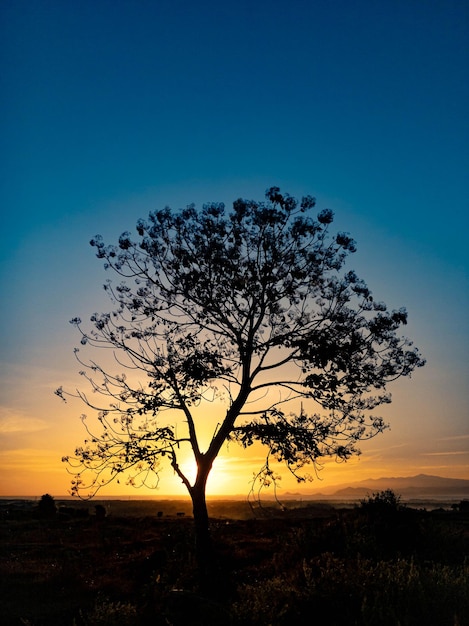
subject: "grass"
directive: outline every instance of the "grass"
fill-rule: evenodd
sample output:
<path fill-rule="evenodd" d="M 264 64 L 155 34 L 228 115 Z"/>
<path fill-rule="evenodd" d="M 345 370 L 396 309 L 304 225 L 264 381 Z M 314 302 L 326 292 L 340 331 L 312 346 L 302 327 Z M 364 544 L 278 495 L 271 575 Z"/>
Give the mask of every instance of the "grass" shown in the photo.
<path fill-rule="evenodd" d="M 286 516 L 246 520 L 213 520 L 212 531 L 217 553 L 216 569 L 209 592 L 200 593 L 193 553 L 192 519 L 162 516 L 111 515 L 100 521 L 95 516 L 38 518 L 27 511 L 13 519 L 4 514 L 1 524 L 0 605 L 3 626 L 134 626 L 138 625 L 273 626 L 322 622 L 333 625 L 406 626 L 414 625 L 469 626 L 469 517 L 466 513 L 418 511 L 401 507 L 400 503 L 371 500 L 352 510 L 292 511 Z"/>

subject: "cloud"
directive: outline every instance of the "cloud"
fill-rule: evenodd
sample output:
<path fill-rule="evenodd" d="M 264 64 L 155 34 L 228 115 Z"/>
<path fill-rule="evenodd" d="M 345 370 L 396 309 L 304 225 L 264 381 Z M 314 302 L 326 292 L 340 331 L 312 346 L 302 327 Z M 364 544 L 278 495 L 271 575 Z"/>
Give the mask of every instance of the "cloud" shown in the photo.
<path fill-rule="evenodd" d="M 63 471 L 63 466 L 58 455 L 52 450 L 47 450 L 35 448 L 17 448 L 19 449 L 4 451 L 0 452 L 1 463 L 1 467 L 3 471 L 17 472 L 26 470 L 34 473 L 48 471 L 56 471 L 59 469 Z"/>
<path fill-rule="evenodd" d="M 465 434 L 461 435 L 449 436 L 440 438 L 440 441 L 462 440 L 466 440 L 469 439 L 469 434 Z"/>
<path fill-rule="evenodd" d="M 8 408 L 2 408 L 0 415 L 0 433 L 4 434 L 25 432 L 28 433 L 44 430 L 50 426 L 43 420 L 35 417 L 30 417 L 25 415 L 21 415 Z"/>
<path fill-rule="evenodd" d="M 457 455 L 468 455 L 469 451 L 465 450 L 461 450 L 463 451 L 449 451 L 435 452 L 421 453 L 421 456 L 443 456 L 452 455 L 450 456 Z"/>

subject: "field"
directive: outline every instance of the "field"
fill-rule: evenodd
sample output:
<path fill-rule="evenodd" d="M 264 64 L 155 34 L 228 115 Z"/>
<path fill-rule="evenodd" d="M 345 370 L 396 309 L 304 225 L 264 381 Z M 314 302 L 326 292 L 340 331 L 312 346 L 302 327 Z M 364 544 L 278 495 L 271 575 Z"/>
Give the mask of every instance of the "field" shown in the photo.
<path fill-rule="evenodd" d="M 323 623 L 329 625 L 411 625 L 460 626 L 469 625 L 469 515 L 457 509 L 428 511 L 404 507 L 386 497 L 370 500 L 350 509 L 336 508 L 326 504 L 288 503 L 286 511 L 271 504 L 254 513 L 246 502 L 210 502 L 216 559 L 210 581 L 201 589 L 194 558 L 192 526 L 189 502 L 176 501 L 113 501 L 94 504 L 59 502 L 52 513 L 39 510 L 38 503 L 3 502 L 1 509 L 1 623 L 5 626 L 128 626 L 152 624 L 156 626 L 279 625 Z"/>

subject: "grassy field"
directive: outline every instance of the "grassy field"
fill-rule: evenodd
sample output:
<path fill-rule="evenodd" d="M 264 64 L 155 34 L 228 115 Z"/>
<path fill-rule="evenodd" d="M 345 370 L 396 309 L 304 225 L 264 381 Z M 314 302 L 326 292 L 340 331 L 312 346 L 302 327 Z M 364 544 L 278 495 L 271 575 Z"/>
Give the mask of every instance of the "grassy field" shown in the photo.
<path fill-rule="evenodd" d="M 194 556 L 191 512 L 178 502 L 123 502 L 100 503 L 104 510 L 96 511 L 93 505 L 63 503 L 56 513 L 41 515 L 36 503 L 4 503 L 1 512 L 1 623 L 5 626 L 128 626 L 149 624 L 166 626 L 279 625 L 302 624 L 401 626 L 411 625 L 460 626 L 469 625 L 469 515 L 460 511 L 423 511 L 400 506 L 398 502 L 377 498 L 350 509 L 294 504 L 284 511 L 271 505 L 255 515 L 246 503 L 220 502 L 211 506 L 212 528 L 216 557 L 209 589 L 200 590 Z"/>

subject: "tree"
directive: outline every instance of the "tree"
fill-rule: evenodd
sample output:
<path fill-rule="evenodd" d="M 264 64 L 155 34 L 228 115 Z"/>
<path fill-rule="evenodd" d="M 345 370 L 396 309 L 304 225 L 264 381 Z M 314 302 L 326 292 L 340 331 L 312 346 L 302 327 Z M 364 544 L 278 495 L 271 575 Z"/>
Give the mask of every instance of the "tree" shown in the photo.
<path fill-rule="evenodd" d="M 361 509 L 368 513 L 389 517 L 389 515 L 395 514 L 401 507 L 401 497 L 395 493 L 392 489 L 387 489 L 382 491 L 373 493 L 371 496 L 368 496 L 360 502 L 361 506 Z"/>
<path fill-rule="evenodd" d="M 166 460 L 184 484 L 191 496 L 199 554 L 206 550 L 210 536 L 205 494 L 207 481 L 214 461 L 225 443 L 234 440 L 246 448 L 258 441 L 266 447 L 266 461 L 257 478 L 262 485 L 276 480 L 269 460 L 282 461 L 300 482 L 312 477 L 306 471 L 328 456 L 343 460 L 359 452 L 358 443 L 386 429 L 383 419 L 373 414 L 374 408 L 391 401 L 386 389 L 388 383 L 411 372 L 424 363 L 417 349 L 397 332 L 407 322 L 406 310 L 388 311 L 384 303 L 375 301 L 365 283 L 352 271 L 342 271 L 347 256 L 357 248 L 347 233 L 329 234 L 333 211 L 323 209 L 315 219 L 310 215 L 316 201 L 308 195 L 299 202 L 275 187 L 267 190 L 265 202 L 236 200 L 229 214 L 222 203 L 205 204 L 199 213 L 193 205 L 176 212 L 168 208 L 151 212 L 147 221 L 138 220 L 135 240 L 128 231 L 121 235 L 117 245 L 106 245 L 98 235 L 91 242 L 107 268 L 123 280 L 116 285 L 108 280 L 105 286 L 115 308 L 109 313 L 93 314 L 91 330 L 84 331 L 79 317 L 71 321 L 81 333 L 81 344 L 101 348 L 111 348 L 123 373 L 113 375 L 109 368 L 77 356 L 96 399 L 80 391 L 75 394 L 96 411 L 103 430 L 98 436 L 88 426 L 89 439 L 71 455 L 63 458 L 76 474 L 71 493 L 93 495 L 100 487 L 126 473 L 132 485 L 155 483 Z M 206 449 L 201 448 L 197 413 L 210 401 L 221 407 L 219 422 Z M 197 466 L 196 478 L 191 481 L 181 467 L 181 454 L 189 448 Z M 185 428 L 174 426 L 175 413 L 182 414 Z M 65 400 L 66 393 L 60 387 L 56 393 Z"/>

